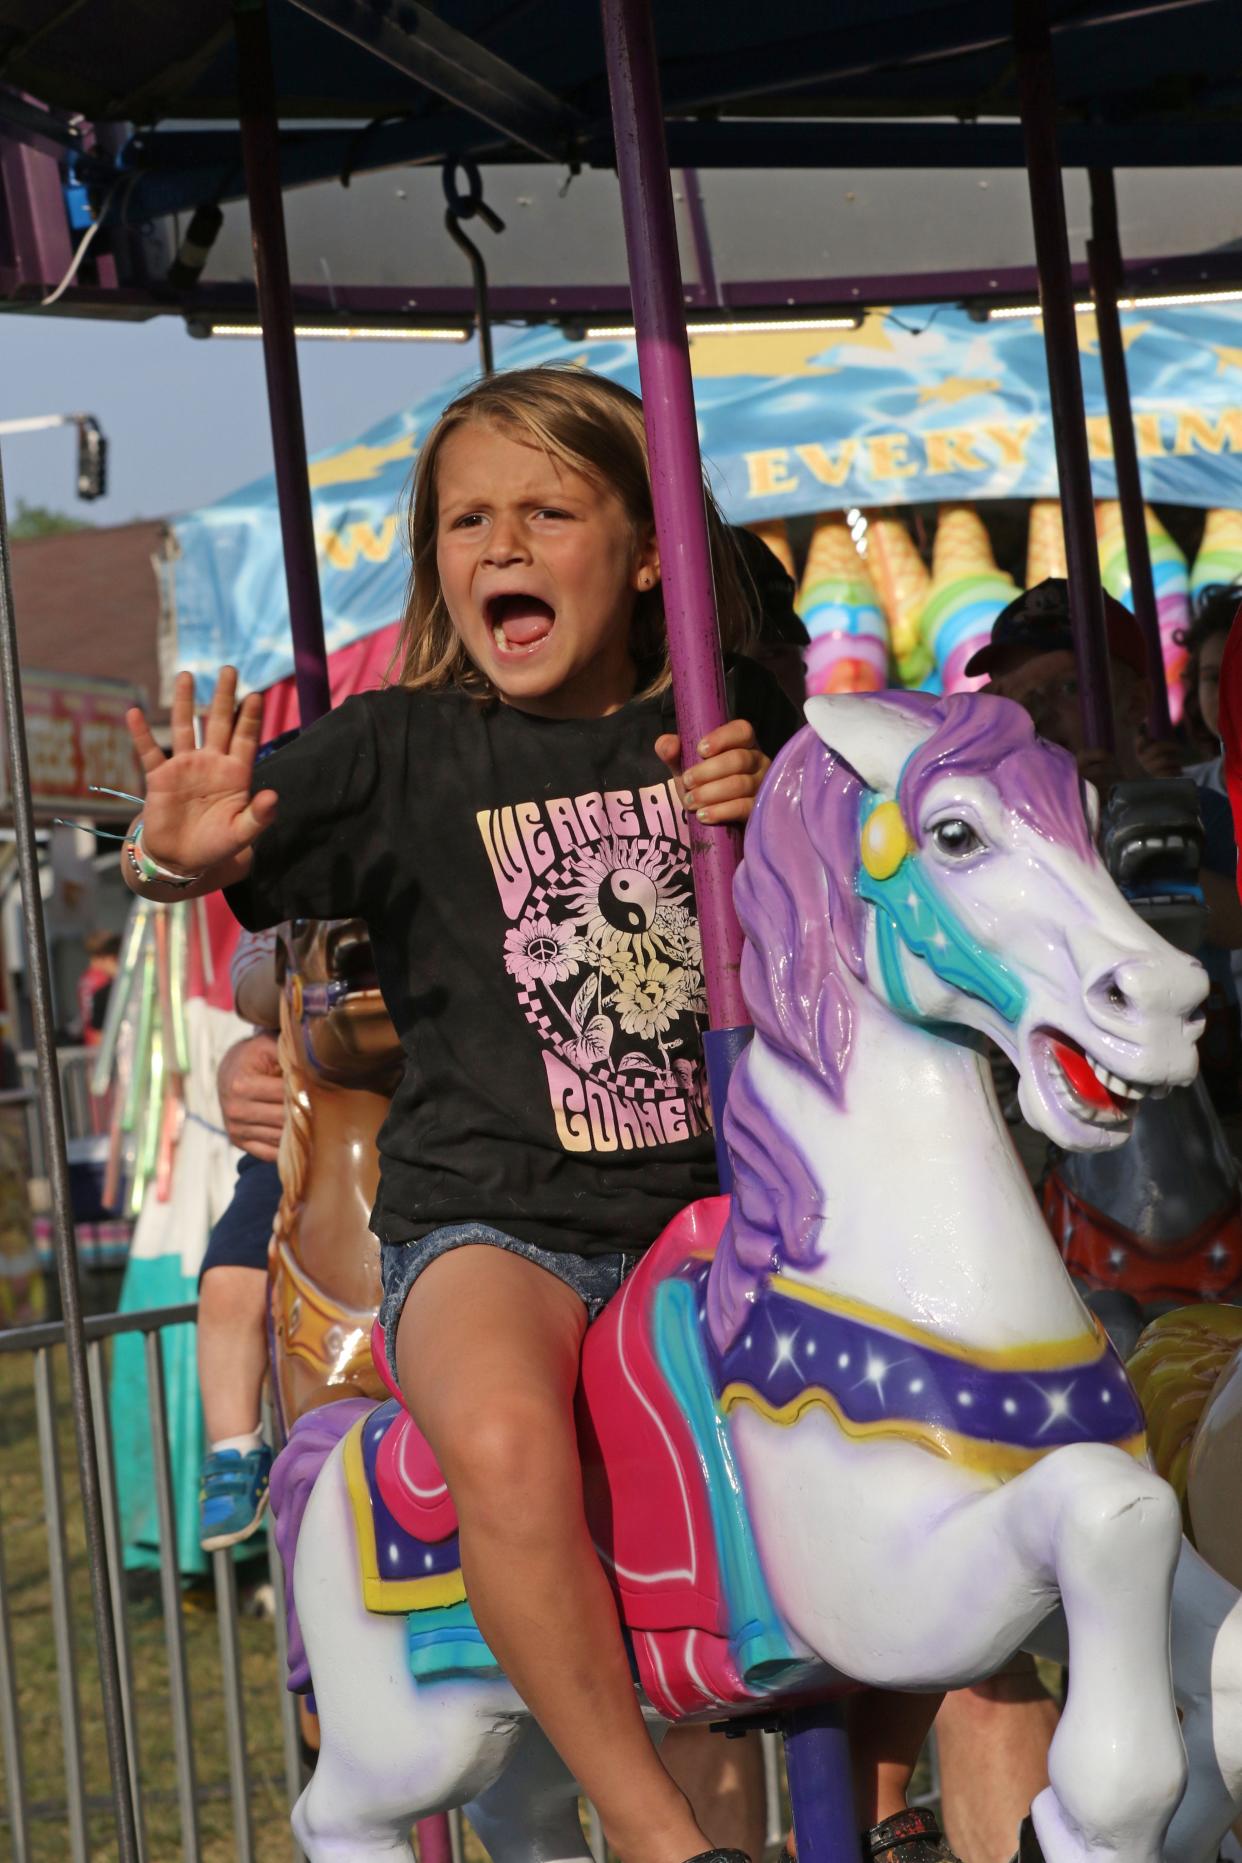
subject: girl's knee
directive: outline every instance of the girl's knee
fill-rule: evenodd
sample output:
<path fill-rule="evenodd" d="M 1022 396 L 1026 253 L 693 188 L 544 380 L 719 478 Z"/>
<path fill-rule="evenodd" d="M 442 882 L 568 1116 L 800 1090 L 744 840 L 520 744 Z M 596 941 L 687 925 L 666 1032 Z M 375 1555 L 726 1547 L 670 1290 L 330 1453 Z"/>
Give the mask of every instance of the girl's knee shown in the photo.
<path fill-rule="evenodd" d="M 580 1478 L 572 1415 L 552 1403 L 538 1400 L 513 1402 L 491 1411 L 460 1416 L 450 1427 L 440 1457 L 460 1514 L 480 1525 L 493 1518 L 519 1532 L 521 1520 L 530 1521 L 564 1505 L 567 1493 L 580 1495 Z"/>

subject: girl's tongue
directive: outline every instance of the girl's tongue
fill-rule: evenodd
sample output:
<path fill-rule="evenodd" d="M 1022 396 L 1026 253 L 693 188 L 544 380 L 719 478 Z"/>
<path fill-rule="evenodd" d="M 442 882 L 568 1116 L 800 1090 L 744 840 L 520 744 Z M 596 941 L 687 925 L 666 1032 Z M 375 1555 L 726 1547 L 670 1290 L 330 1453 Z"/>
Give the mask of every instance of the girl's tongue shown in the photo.
<path fill-rule="evenodd" d="M 533 646 L 551 632 L 554 621 L 554 612 L 549 604 L 534 596 L 516 594 L 499 597 L 489 604 L 493 632 L 500 636 L 505 646 L 511 649 Z"/>

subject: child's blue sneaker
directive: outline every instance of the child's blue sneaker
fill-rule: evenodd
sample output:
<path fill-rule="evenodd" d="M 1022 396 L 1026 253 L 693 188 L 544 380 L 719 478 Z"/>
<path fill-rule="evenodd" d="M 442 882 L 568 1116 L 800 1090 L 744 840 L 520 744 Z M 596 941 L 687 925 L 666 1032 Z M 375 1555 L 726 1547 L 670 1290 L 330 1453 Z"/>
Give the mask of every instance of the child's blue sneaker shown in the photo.
<path fill-rule="evenodd" d="M 199 1490 L 201 1546 L 207 1551 L 223 1549 L 243 1541 L 257 1530 L 267 1506 L 272 1453 L 265 1443 L 244 1455 L 235 1449 L 213 1451 L 206 1456 L 202 1465 Z"/>

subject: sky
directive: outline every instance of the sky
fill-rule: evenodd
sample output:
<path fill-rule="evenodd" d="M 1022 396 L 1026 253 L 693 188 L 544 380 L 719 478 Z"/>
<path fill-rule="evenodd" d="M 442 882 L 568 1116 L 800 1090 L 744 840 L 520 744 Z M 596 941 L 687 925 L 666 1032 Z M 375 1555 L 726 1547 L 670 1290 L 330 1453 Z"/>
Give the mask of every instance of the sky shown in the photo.
<path fill-rule="evenodd" d="M 13 513 L 20 499 L 107 525 L 168 516 L 205 504 L 272 470 L 273 464 L 260 342 L 253 339 L 191 339 L 180 319 L 163 315 L 138 324 L 8 313 L 0 322 L 0 419 L 57 412 L 94 414 L 109 442 L 109 491 L 93 504 L 77 500 L 75 485 L 75 442 L 70 429 L 2 438 L 6 504 Z M 317 341 L 298 344 L 308 451 L 313 452 L 347 440 L 471 366 L 477 354 L 474 345 Z"/>

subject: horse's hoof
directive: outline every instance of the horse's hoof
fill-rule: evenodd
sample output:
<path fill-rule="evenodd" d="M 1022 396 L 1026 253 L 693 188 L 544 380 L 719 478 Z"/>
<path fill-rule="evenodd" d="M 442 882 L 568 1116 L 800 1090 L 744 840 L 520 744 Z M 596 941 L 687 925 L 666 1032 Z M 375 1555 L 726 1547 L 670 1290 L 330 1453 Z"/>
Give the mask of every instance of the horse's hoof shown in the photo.
<path fill-rule="evenodd" d="M 960 1863 L 944 1836 L 935 1814 L 925 1809 L 909 1809 L 880 1822 L 862 1835 L 861 1855 L 869 1863 Z"/>

